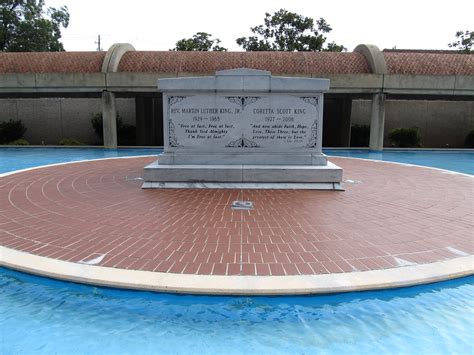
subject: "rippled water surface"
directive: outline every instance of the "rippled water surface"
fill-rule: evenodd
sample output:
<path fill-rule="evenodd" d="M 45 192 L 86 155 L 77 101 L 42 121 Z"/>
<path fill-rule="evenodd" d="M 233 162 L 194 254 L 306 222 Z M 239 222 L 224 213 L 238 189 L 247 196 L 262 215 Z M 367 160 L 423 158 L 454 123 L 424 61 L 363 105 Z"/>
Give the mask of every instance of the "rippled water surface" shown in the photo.
<path fill-rule="evenodd" d="M 316 354 L 320 353 L 339 354 L 356 353 L 360 354 L 401 353 L 438 354 L 444 353 L 472 354 L 474 341 L 474 277 L 430 285 L 386 291 L 353 293 L 323 296 L 291 297 L 231 297 L 171 295 L 97 288 L 39 278 L 4 269 L 0 273 L 0 354 L 42 353 L 120 354 L 125 353 L 227 354 Z"/>

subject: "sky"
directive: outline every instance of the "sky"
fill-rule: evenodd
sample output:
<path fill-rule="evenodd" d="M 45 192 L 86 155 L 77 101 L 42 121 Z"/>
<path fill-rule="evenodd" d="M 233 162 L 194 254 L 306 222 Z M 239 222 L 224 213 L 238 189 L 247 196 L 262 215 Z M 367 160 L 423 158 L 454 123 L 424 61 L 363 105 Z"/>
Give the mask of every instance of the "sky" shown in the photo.
<path fill-rule="evenodd" d="M 67 6 L 71 17 L 69 27 L 62 31 L 62 41 L 67 51 L 97 51 L 98 34 L 101 36 L 101 48 L 106 51 L 113 43 L 131 43 L 137 50 L 148 51 L 169 50 L 175 46 L 177 40 L 191 37 L 197 32 L 206 32 L 221 40 L 221 45 L 232 51 L 242 51 L 235 41 L 239 37 L 252 35 L 250 28 L 262 24 L 267 11 L 272 14 L 282 8 L 315 19 L 324 18 L 333 29 L 327 36 L 328 41 L 344 45 L 350 52 L 359 44 L 375 44 L 381 49 L 389 48 L 406 49 L 449 49 L 448 44 L 455 40 L 455 33 L 459 30 L 474 30 L 474 0 L 399 0 L 395 1 L 373 0 L 239 0 L 235 1 L 215 0 L 170 0 L 164 1 L 154 0 L 46 0 L 46 6 L 58 7 Z"/>

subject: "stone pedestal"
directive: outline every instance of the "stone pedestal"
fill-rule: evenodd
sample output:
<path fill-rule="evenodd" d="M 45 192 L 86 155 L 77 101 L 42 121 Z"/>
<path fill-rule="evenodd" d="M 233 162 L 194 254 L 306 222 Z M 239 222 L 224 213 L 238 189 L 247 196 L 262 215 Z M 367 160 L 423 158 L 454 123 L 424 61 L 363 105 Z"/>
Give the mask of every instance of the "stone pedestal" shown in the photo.
<path fill-rule="evenodd" d="M 157 88 L 163 92 L 165 147 L 164 152 L 155 163 L 145 167 L 143 188 L 162 187 L 251 187 L 294 188 L 313 185 L 314 189 L 341 189 L 342 169 L 333 164 L 327 162 L 326 156 L 322 154 L 322 136 L 323 92 L 329 88 L 329 80 L 323 79 L 272 77 L 270 72 L 247 69 L 219 71 L 212 77 L 160 79 Z"/>

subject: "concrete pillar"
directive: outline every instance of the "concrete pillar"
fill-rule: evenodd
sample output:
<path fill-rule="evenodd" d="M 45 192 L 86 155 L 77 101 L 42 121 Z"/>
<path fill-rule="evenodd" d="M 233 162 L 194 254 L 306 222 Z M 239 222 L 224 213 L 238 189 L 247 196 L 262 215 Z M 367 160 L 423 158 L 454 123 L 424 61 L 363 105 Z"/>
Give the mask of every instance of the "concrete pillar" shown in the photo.
<path fill-rule="evenodd" d="M 373 95 L 371 113 L 370 136 L 370 141 L 369 146 L 370 150 L 383 150 L 384 129 L 385 109 L 385 94 L 378 93 Z"/>
<path fill-rule="evenodd" d="M 381 93 L 373 94 L 371 114 L 370 139 L 369 146 L 371 150 L 383 150 L 384 125 L 385 107 L 385 95 Z M 387 65 L 383 54 L 377 46 L 373 45 L 359 45 L 353 50 L 363 55 L 366 59 L 372 73 L 375 74 L 384 75 L 388 74 Z M 383 90 L 383 87 L 379 89 Z"/>
<path fill-rule="evenodd" d="M 115 98 L 115 94 L 107 91 L 102 91 L 102 107 L 103 125 L 103 129 L 104 147 L 106 148 L 113 149 L 117 148 L 117 118 Z"/>
<path fill-rule="evenodd" d="M 107 148 L 113 149 L 117 148 L 117 128 L 116 117 L 117 119 L 115 100 L 115 94 L 105 91 L 102 94 L 103 133 L 104 139 L 104 147 Z M 101 70 L 102 73 L 112 73 L 117 72 L 121 59 L 126 52 L 131 51 L 136 51 L 132 45 L 125 43 L 118 43 L 111 46 L 104 57 Z"/>

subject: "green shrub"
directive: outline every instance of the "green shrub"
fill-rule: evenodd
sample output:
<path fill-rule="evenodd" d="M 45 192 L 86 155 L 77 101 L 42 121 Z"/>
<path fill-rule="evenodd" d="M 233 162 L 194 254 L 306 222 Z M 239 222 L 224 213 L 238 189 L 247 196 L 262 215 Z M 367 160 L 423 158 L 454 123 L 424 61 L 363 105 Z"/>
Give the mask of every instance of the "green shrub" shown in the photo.
<path fill-rule="evenodd" d="M 65 138 L 59 141 L 59 145 L 70 146 L 80 146 L 85 144 L 83 143 L 78 140 L 74 138 Z"/>
<path fill-rule="evenodd" d="M 91 120 L 91 123 L 96 134 L 100 139 L 103 139 L 103 122 L 102 113 L 96 113 Z M 121 120 L 119 116 L 117 114 L 117 123 L 120 119 Z"/>
<path fill-rule="evenodd" d="M 370 133 L 370 126 L 368 125 L 353 125 L 351 128 L 351 135 L 350 146 L 353 147 L 368 147 L 369 145 Z"/>
<path fill-rule="evenodd" d="M 127 124 L 123 124 L 121 117 L 117 113 L 117 137 L 119 145 L 136 145 L 136 127 L 132 125 Z M 102 113 L 98 113 L 91 119 L 91 123 L 96 134 L 103 141 L 103 120 Z"/>
<path fill-rule="evenodd" d="M 417 127 L 412 127 L 410 128 L 396 128 L 391 131 L 390 132 L 388 137 L 393 144 L 398 147 L 420 147 L 421 136 L 419 134 Z"/>
<path fill-rule="evenodd" d="M 465 141 L 467 147 L 470 148 L 474 148 L 474 130 L 471 130 L 467 135 Z"/>
<path fill-rule="evenodd" d="M 18 139 L 14 141 L 8 143 L 6 144 L 13 145 L 29 145 L 30 143 L 25 139 L 23 138 L 19 138 L 21 139 Z"/>
<path fill-rule="evenodd" d="M 0 144 L 3 144 L 15 141 L 23 137 L 26 131 L 26 128 L 20 120 L 14 120 L 10 119 L 9 121 L 5 121 L 0 123 Z"/>

